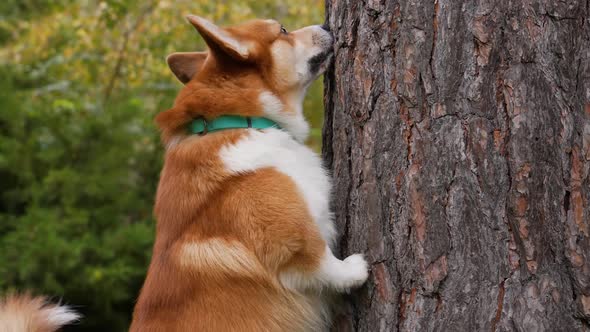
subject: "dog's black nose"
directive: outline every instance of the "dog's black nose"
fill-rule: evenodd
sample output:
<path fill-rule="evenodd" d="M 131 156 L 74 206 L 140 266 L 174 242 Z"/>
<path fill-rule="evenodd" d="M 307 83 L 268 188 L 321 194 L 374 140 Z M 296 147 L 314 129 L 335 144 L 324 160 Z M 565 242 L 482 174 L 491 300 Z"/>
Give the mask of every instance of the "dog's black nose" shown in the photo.
<path fill-rule="evenodd" d="M 326 22 L 320 27 L 324 30 L 328 32 L 331 32 L 328 22 Z"/>

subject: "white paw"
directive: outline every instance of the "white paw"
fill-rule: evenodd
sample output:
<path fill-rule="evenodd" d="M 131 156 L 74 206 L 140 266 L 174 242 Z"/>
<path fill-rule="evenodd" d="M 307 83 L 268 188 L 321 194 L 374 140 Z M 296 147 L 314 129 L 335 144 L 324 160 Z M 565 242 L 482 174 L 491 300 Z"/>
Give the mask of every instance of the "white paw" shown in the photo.
<path fill-rule="evenodd" d="M 342 288 L 345 290 L 352 288 L 356 288 L 364 284 L 368 277 L 369 273 L 368 269 L 368 265 L 364 258 L 362 254 L 355 254 L 348 257 L 343 261 L 345 264 L 345 273 L 342 280 Z"/>

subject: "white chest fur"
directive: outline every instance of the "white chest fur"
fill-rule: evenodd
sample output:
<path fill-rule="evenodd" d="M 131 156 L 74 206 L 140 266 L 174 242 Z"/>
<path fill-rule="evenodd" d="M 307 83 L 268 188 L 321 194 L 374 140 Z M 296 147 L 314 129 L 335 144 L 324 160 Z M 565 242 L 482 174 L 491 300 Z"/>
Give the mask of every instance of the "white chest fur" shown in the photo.
<path fill-rule="evenodd" d="M 220 156 L 227 170 L 232 173 L 242 173 L 254 171 L 261 168 L 273 167 L 279 171 L 289 176 L 295 183 L 306 201 L 310 214 L 318 226 L 322 235 L 328 244 L 332 246 L 335 235 L 332 214 L 329 208 L 329 203 L 331 187 L 330 180 L 324 168 L 318 155 L 304 145 L 296 141 L 286 132 L 276 129 L 269 129 L 262 131 L 252 130 L 247 136 L 233 145 L 224 147 L 220 152 Z"/>

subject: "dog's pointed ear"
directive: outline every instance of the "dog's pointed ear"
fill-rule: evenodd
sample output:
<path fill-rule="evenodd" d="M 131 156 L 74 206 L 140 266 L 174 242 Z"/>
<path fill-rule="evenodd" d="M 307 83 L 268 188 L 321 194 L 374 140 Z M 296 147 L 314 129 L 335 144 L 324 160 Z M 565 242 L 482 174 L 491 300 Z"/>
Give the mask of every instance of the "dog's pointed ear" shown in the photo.
<path fill-rule="evenodd" d="M 209 47 L 213 51 L 220 51 L 231 56 L 233 58 L 237 60 L 247 60 L 249 57 L 251 52 L 249 48 L 248 42 L 240 40 L 238 37 L 234 36 L 229 32 L 205 19 L 194 15 L 188 15 L 187 20 L 194 26 L 204 39 Z"/>
<path fill-rule="evenodd" d="M 177 52 L 169 55 L 166 59 L 167 64 L 178 80 L 184 84 L 188 83 L 193 76 L 201 69 L 206 59 L 208 52 Z"/>

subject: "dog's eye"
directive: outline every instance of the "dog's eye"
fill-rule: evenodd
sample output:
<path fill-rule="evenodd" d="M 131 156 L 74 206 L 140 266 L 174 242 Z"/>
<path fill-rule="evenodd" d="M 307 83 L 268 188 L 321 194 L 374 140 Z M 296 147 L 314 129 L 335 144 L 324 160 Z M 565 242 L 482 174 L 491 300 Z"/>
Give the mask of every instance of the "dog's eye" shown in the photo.
<path fill-rule="evenodd" d="M 281 26 L 281 33 L 287 35 L 285 34 L 289 34 L 288 33 L 287 29 L 283 26 Z"/>

